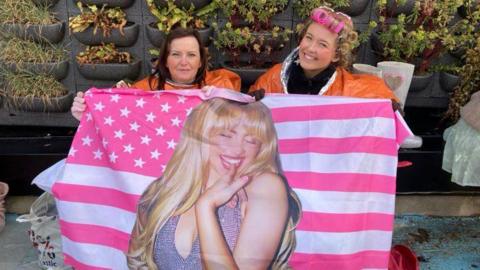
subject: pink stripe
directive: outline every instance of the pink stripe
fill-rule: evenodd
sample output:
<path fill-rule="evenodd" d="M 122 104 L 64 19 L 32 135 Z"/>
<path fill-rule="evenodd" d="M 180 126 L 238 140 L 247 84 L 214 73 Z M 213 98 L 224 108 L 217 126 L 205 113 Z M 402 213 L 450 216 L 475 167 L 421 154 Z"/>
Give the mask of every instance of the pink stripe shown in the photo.
<path fill-rule="evenodd" d="M 389 251 L 363 251 L 354 254 L 342 255 L 320 254 L 316 254 L 294 253 L 290 259 L 289 263 L 292 268 L 296 270 L 311 269 L 331 269 L 354 270 L 369 268 L 380 268 L 387 269 L 390 253 Z"/>
<path fill-rule="evenodd" d="M 78 202 L 111 206 L 123 209 L 132 212 L 136 212 L 136 205 L 140 197 L 140 196 L 127 193 L 109 188 L 98 187 L 61 183 L 55 183 L 52 189 L 56 199 L 65 201 Z"/>
<path fill-rule="evenodd" d="M 313 212 L 303 211 L 301 220 L 297 227 L 297 230 L 321 232 L 352 232 L 370 230 L 391 231 L 393 228 L 393 221 L 394 217 L 393 214 L 370 213 L 348 214 L 315 213 Z"/>
<path fill-rule="evenodd" d="M 363 192 L 375 192 L 391 194 L 395 194 L 396 186 L 395 177 L 389 176 L 369 174 L 349 173 L 326 173 L 304 172 L 294 172 L 288 171 L 284 173 L 291 187 L 310 190 L 329 191 Z"/>
<path fill-rule="evenodd" d="M 324 138 L 314 137 L 295 139 L 285 139 L 279 140 L 279 153 L 301 153 L 310 152 L 331 154 L 348 153 L 366 153 L 379 154 L 393 156 L 397 156 L 396 141 L 393 139 L 369 136 L 364 136 L 360 137 L 332 138 Z"/>
<path fill-rule="evenodd" d="M 64 253 L 64 262 L 66 265 L 70 265 L 74 267 L 75 270 L 81 270 L 85 269 L 92 270 L 108 270 L 109 268 L 96 267 L 94 266 L 84 264 L 76 260 L 68 254 Z"/>
<path fill-rule="evenodd" d="M 337 104 L 324 105 L 304 106 L 299 106 L 276 108 L 271 109 L 272 117 L 275 123 L 281 122 L 300 121 L 334 119 L 352 119 L 365 118 L 378 117 L 393 118 L 394 116 L 393 111 L 390 106 L 389 102 L 372 102 L 368 103 Z M 293 112 L 300 112 L 298 113 L 291 113 Z"/>
<path fill-rule="evenodd" d="M 62 220 L 59 221 L 62 234 L 63 235 L 75 242 L 84 243 L 95 244 L 102 245 L 114 248 L 124 252 L 128 250 L 128 247 L 130 236 L 131 235 L 114 229 L 96 225 L 84 224 L 73 223 Z"/>

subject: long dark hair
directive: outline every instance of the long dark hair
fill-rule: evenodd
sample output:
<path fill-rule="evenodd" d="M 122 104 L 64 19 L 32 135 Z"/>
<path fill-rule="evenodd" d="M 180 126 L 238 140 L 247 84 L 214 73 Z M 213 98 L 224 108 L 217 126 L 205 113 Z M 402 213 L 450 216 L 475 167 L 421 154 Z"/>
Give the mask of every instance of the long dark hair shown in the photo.
<path fill-rule="evenodd" d="M 171 78 L 169 70 L 166 66 L 166 62 L 170 51 L 170 46 L 173 40 L 175 39 L 192 36 L 196 39 L 199 45 L 200 53 L 201 66 L 197 72 L 195 79 L 193 82 L 195 84 L 199 84 L 202 88 L 205 79 L 208 59 L 207 52 L 202 43 L 199 33 L 195 29 L 191 28 L 187 28 L 177 27 L 172 30 L 166 37 L 160 49 L 160 55 L 156 63 L 151 75 L 149 77 L 149 85 L 151 89 L 163 90 L 165 83 L 167 79 Z M 152 86 L 152 82 L 156 76 L 157 80 L 158 78 L 157 84 Z"/>

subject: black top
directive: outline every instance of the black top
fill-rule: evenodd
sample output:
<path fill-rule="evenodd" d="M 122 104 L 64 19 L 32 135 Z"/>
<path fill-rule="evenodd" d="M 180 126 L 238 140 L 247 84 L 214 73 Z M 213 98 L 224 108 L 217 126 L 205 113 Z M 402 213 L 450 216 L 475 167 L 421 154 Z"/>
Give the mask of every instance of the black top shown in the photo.
<path fill-rule="evenodd" d="M 312 78 L 307 78 L 305 75 L 303 70 L 300 65 L 294 62 L 291 67 L 290 76 L 287 85 L 288 93 L 293 94 L 305 94 L 318 95 L 321 89 L 328 81 L 334 73 L 336 69 L 333 65 L 329 65 L 326 69 Z"/>

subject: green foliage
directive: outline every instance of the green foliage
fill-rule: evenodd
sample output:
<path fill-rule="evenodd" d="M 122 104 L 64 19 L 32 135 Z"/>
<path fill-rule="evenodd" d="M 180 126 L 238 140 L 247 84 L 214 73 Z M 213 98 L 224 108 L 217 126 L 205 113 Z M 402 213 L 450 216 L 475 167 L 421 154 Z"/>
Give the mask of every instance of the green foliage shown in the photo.
<path fill-rule="evenodd" d="M 305 19 L 309 17 L 312 10 L 315 8 L 322 6 L 326 6 L 335 9 L 342 7 L 348 7 L 349 5 L 349 0 L 338 0 L 334 1 L 330 0 L 297 0 L 293 2 L 293 7 L 296 13 L 301 19 Z"/>
<path fill-rule="evenodd" d="M 85 50 L 79 53 L 76 57 L 78 64 L 95 64 L 116 63 L 131 63 L 132 59 L 131 55 L 127 52 L 120 52 L 116 49 L 114 44 L 105 44 L 97 46 L 87 46 Z"/>
<path fill-rule="evenodd" d="M 175 4 L 173 0 L 168 0 L 166 6 L 161 8 L 157 7 L 154 0 L 146 0 L 149 10 L 157 19 L 157 28 L 161 31 L 167 33 L 174 27 L 178 25 L 179 26 L 184 28 L 191 27 L 197 29 L 205 28 L 207 20 L 212 17 L 216 14 L 217 7 L 215 1 L 206 6 L 200 9 L 196 10 L 193 4 L 187 9 L 178 8 Z"/>
<path fill-rule="evenodd" d="M 109 36 L 113 29 L 118 29 L 122 35 L 124 34 L 123 29 L 127 22 L 126 15 L 124 11 L 119 7 L 111 8 L 106 8 L 106 5 L 103 5 L 100 9 L 94 5 L 88 5 L 88 10 L 85 10 L 80 1 L 77 5 L 82 13 L 69 19 L 69 25 L 70 29 L 74 32 L 82 32 L 93 25 L 95 34 L 99 28 L 105 37 Z"/>
<path fill-rule="evenodd" d="M 57 45 L 41 44 L 26 40 L 24 40 L 14 37 L 4 40 L 0 40 L 0 60 L 1 62 L 22 64 L 26 62 L 29 63 L 46 63 L 63 61 L 68 59 L 67 51 L 62 47 Z"/>
<path fill-rule="evenodd" d="M 49 11 L 47 6 L 38 6 L 34 4 L 31 0 L 2 0 L 2 2 L 0 5 L 0 23 L 7 23 L 30 24 L 38 24 L 42 25 L 55 23 L 57 21 Z"/>

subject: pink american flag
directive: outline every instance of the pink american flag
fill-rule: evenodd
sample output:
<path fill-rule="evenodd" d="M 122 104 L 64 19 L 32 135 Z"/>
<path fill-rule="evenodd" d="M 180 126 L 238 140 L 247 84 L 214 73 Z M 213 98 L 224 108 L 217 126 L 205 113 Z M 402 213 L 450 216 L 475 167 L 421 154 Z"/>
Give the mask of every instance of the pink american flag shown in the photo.
<path fill-rule="evenodd" d="M 297 246 L 289 264 L 295 269 L 387 269 L 393 226 L 398 145 L 411 133 L 401 116 L 392 112 L 390 100 L 288 95 L 270 95 L 261 101 L 271 109 L 277 131 L 282 167 L 289 182 L 301 199 L 303 215 L 296 232 Z M 188 114 L 205 97 L 198 91 L 178 91 L 148 92 L 131 89 L 91 89 L 86 96 L 87 109 L 72 143 L 63 175 L 54 185 L 52 190 L 56 198 L 59 214 L 65 263 L 80 269 L 127 269 L 125 254 L 135 218 L 137 200 L 148 185 L 160 176 L 179 139 L 181 128 Z M 219 93 L 229 94 L 225 91 L 214 91 L 212 97 Z M 235 99 L 239 94 L 231 94 Z"/>

